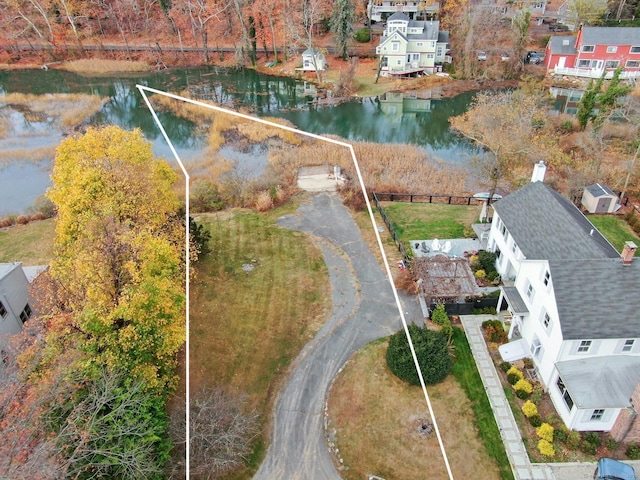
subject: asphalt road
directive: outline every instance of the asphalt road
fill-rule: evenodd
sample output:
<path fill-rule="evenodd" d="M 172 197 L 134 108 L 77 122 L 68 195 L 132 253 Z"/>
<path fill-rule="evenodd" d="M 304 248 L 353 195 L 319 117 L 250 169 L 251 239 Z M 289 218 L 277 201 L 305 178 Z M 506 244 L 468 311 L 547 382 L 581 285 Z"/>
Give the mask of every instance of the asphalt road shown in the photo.
<path fill-rule="evenodd" d="M 276 403 L 272 440 L 265 459 L 254 479 L 318 480 L 340 478 L 329 453 L 324 434 L 324 412 L 327 394 L 334 377 L 354 352 L 374 339 L 394 333 L 401 328 L 400 318 L 387 277 L 363 240 L 357 226 L 337 195 L 332 193 L 320 193 L 311 197 L 311 203 L 302 205 L 296 215 L 288 215 L 277 220 L 280 226 L 307 232 L 317 238 L 329 271 L 332 288 L 333 310 L 325 325 L 294 361 L 290 377 Z M 417 303 L 408 299 L 404 310 L 411 309 L 406 319 L 417 319 L 421 317 Z"/>

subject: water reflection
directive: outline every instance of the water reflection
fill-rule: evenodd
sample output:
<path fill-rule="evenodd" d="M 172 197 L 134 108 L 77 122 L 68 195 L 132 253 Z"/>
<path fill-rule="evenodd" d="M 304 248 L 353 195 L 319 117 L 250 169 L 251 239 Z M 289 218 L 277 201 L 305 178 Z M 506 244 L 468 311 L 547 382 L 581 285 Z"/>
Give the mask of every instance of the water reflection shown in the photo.
<path fill-rule="evenodd" d="M 85 76 L 58 70 L 18 70 L 0 71 L 0 92 L 7 93 L 17 92 L 38 94 L 55 93 L 84 93 L 106 97 L 109 101 L 89 122 L 94 125 L 117 125 L 125 129 L 140 128 L 146 138 L 152 142 L 156 155 L 171 159 L 171 151 L 161 135 L 136 87 L 137 84 L 178 94 L 187 94 L 194 98 L 209 100 L 226 107 L 258 115 L 288 119 L 298 128 L 312 133 L 336 135 L 348 140 L 384 143 L 407 143 L 422 147 L 435 156 L 449 162 L 464 164 L 475 150 L 466 140 L 451 133 L 449 129 L 449 118 L 465 111 L 474 94 L 466 93 L 448 99 L 424 99 L 413 95 L 389 94 L 379 97 L 361 98 L 332 107 L 322 107 L 312 102 L 315 93 L 313 85 L 302 80 L 259 74 L 252 70 L 236 70 L 217 67 L 195 68 L 110 76 Z M 188 161 L 201 155 L 206 148 L 206 139 L 195 134 L 198 126 L 189 120 L 180 118 L 168 111 L 159 111 L 158 116 L 182 159 Z M 29 173 L 35 177 L 33 183 L 26 186 L 22 200 L 12 198 L 21 192 L 0 187 L 0 215 L 26 208 L 37 194 L 43 193 L 48 183 L 48 170 L 32 169 Z M 8 185 L 16 173 L 14 169 L 0 168 L 0 185 Z M 61 131 L 55 133 L 56 141 L 63 137 Z M 42 140 L 35 136 L 30 140 L 35 144 Z M 250 154 L 260 156 L 258 151 Z"/>

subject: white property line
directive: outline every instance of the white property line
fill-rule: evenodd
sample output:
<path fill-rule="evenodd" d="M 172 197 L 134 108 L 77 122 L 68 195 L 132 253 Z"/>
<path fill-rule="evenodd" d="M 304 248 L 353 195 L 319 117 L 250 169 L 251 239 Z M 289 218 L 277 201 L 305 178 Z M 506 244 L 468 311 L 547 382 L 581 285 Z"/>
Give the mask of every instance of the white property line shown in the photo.
<path fill-rule="evenodd" d="M 189 452 L 189 430 L 190 422 L 189 405 L 190 393 L 188 377 L 190 372 L 189 363 L 189 327 L 190 323 L 189 304 L 189 217 L 189 183 L 190 177 L 158 118 L 145 92 L 157 94 L 212 110 L 266 125 L 337 145 L 346 147 L 350 152 L 378 245 L 385 267 L 389 283 L 391 287 L 409 345 L 420 382 L 437 437 L 440 448 L 450 480 L 454 479 L 439 429 L 418 361 L 392 274 L 383 246 L 355 153 L 352 144 L 336 140 L 248 115 L 224 108 L 140 85 L 136 85 L 139 90 L 152 114 L 155 121 L 168 144 L 173 155 L 185 176 L 186 211 L 185 215 L 186 233 L 186 256 L 187 260 L 186 281 L 186 360 L 186 399 L 187 403 L 186 426 L 186 443 L 187 465 L 186 475 L 189 479 Z"/>

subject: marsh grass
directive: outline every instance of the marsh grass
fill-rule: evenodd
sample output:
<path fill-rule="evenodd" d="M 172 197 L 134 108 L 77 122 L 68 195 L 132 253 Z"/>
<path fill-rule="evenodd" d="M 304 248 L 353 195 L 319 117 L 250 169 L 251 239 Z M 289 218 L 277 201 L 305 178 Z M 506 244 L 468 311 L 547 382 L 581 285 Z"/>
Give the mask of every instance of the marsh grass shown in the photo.
<path fill-rule="evenodd" d="M 209 150 L 216 151 L 225 144 L 225 133 L 229 133 L 234 129 L 242 139 L 251 142 L 260 143 L 275 137 L 290 145 L 299 145 L 303 142 L 296 134 L 285 130 L 240 118 L 223 112 L 213 111 L 204 107 L 166 97 L 161 95 L 152 96 L 152 102 L 161 109 L 168 110 L 177 116 L 188 120 L 199 126 L 207 132 Z M 274 123 L 290 126 L 290 123 L 285 120 L 274 118 L 264 118 Z M 184 91 L 179 94 L 186 98 L 190 98 L 189 93 Z M 198 100 L 204 103 L 215 104 L 211 102 Z"/>
<path fill-rule="evenodd" d="M 445 163 L 431 157 L 421 148 L 410 145 L 389 145 L 361 142 L 353 144 L 367 191 L 421 192 L 437 194 L 461 194 L 466 192 L 466 170 Z M 269 157 L 270 166 L 285 183 L 295 185 L 298 168 L 305 166 L 322 165 L 337 165 L 355 181 L 356 174 L 352 159 L 346 147 L 315 140 L 307 140 L 297 148 L 285 148 L 272 151 Z"/>
<path fill-rule="evenodd" d="M 103 59 L 92 58 L 90 59 L 82 59 L 63 63 L 61 67 L 62 69 L 82 74 L 83 73 L 96 74 L 101 73 L 124 72 L 143 72 L 151 70 L 151 66 L 145 62 L 139 61 L 127 61 Z"/>
<path fill-rule="evenodd" d="M 21 148 L 23 149 L 12 149 L 0 150 L 0 166 L 6 166 L 15 162 L 28 162 L 37 164 L 46 161 L 54 159 L 56 146 L 48 146 L 46 147 L 42 147 L 31 149 Z"/>
<path fill-rule="evenodd" d="M 101 109 L 108 99 L 93 95 L 79 94 L 62 94 L 64 93 L 40 95 L 17 93 L 11 93 L 1 98 L 0 102 L 15 108 L 19 108 L 27 120 L 31 117 L 31 121 L 45 121 L 50 118 L 59 123 L 62 128 L 68 130 L 81 124 Z"/>

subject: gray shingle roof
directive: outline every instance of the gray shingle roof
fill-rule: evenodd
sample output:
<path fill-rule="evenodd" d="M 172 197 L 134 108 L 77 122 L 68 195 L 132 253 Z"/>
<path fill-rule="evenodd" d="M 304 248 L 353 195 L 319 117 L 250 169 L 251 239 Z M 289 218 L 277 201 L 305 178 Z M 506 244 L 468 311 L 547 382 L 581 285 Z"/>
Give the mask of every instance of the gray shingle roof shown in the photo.
<path fill-rule="evenodd" d="M 549 260 L 549 267 L 563 336 L 563 340 L 621 338 L 636 338 L 640 336 L 640 259 L 636 259 L 629 265 L 623 265 L 621 258 L 615 259 L 594 259 L 586 261 L 566 260 Z"/>
<path fill-rule="evenodd" d="M 575 48 L 576 36 L 554 36 L 550 38 L 550 50 L 552 54 L 567 55 L 573 55 L 577 53 L 577 51 Z"/>
<path fill-rule="evenodd" d="M 587 45 L 640 45 L 640 28 L 636 27 L 597 27 L 585 26 L 583 29 L 582 44 Z"/>
<path fill-rule="evenodd" d="M 575 404 L 580 408 L 625 408 L 631 406 L 630 399 L 640 379 L 640 358 L 632 356 L 610 355 L 566 361 L 556 363 L 557 369 Z"/>
<path fill-rule="evenodd" d="M 586 190 L 595 198 L 603 196 L 616 196 L 615 193 L 608 187 L 597 183 L 586 187 Z"/>
<path fill-rule="evenodd" d="M 503 286 L 502 289 L 507 300 L 512 310 L 515 315 L 528 313 L 529 311 L 518 290 L 516 286 Z"/>
<path fill-rule="evenodd" d="M 399 20 L 410 21 L 410 17 L 406 14 L 402 12 L 396 12 L 387 18 L 387 22 L 392 21 Z"/>
<path fill-rule="evenodd" d="M 504 223 L 520 249 L 527 259 L 583 259 L 618 258 L 619 254 L 582 213 L 567 199 L 542 182 L 532 182 L 493 204 L 495 210 Z"/>

